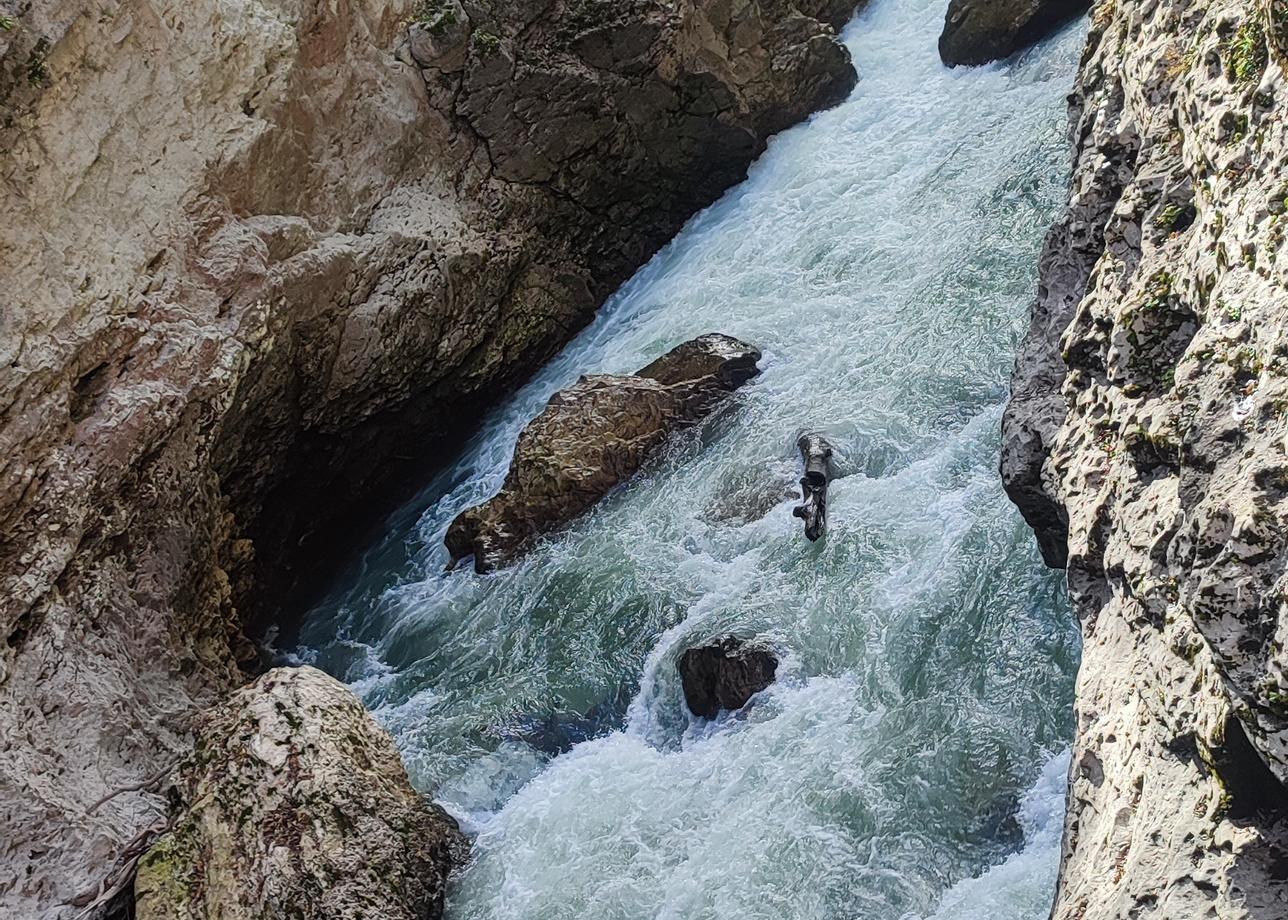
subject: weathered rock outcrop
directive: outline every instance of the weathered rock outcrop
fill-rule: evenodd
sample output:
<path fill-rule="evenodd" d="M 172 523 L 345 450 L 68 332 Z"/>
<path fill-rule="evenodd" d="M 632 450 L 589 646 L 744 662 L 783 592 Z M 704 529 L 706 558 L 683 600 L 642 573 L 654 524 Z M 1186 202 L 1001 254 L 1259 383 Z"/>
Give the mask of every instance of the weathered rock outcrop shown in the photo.
<path fill-rule="evenodd" d="M 1288 680 L 1284 645 L 1288 619 L 1288 292 L 1283 236 L 1288 200 L 1288 7 L 1212 0 L 1148 2 L 1103 1 L 1096 9 L 1072 109 L 1076 161 L 1071 208 L 1048 239 L 1033 326 L 1020 354 L 1005 430 L 1004 475 L 1053 563 L 1067 562 L 1070 593 L 1086 639 L 1077 688 L 1077 728 L 1056 919 L 1220 917 L 1267 918 L 1288 915 Z"/>
<path fill-rule="evenodd" d="M 943 31 L 938 43 L 941 59 L 948 65 L 979 65 L 1004 58 L 1037 42 L 1088 8 L 1091 0 L 950 0 Z"/>
<path fill-rule="evenodd" d="M 855 74 L 832 32 L 852 4 L 778 0 L 500 3 L 393 0 L 31 0 L 0 0 L 0 610 L 0 775 L 13 779 L 0 790 L 0 913 L 31 916 L 70 912 L 94 892 L 119 851 L 162 811 L 159 797 L 130 791 L 89 810 L 105 792 L 137 785 L 187 746 L 192 715 L 240 679 L 234 659 L 253 659 L 241 623 L 308 583 L 307 558 L 325 559 L 326 539 L 378 503 L 379 489 L 426 462 L 406 445 L 450 443 L 484 406 L 523 378 L 590 317 L 598 303 L 691 215 L 741 176 L 770 133 L 843 96 Z"/>
<path fill-rule="evenodd" d="M 269 917 L 294 917 L 303 920 L 423 920 L 441 915 L 446 875 L 464 858 L 468 845 L 451 817 L 413 790 L 393 741 L 346 687 L 317 669 L 275 668 L 213 709 L 198 732 L 195 750 L 178 772 L 171 793 L 176 822 L 140 860 L 135 886 L 137 920 L 258 920 Z"/>
<path fill-rule="evenodd" d="M 686 702 L 691 712 L 706 719 L 715 718 L 721 710 L 736 711 L 746 705 L 752 696 L 768 687 L 774 681 L 779 661 L 770 649 L 743 639 L 728 637 L 715 643 L 686 650 L 677 663 Z"/>
<path fill-rule="evenodd" d="M 686 342 L 632 375 L 590 375 L 554 395 L 542 412 L 521 431 L 508 474 L 499 493 L 481 505 L 464 510 L 449 527 L 444 539 L 453 563 L 473 555 L 475 570 L 481 574 L 512 562 L 541 534 L 557 529 L 584 513 L 617 485 L 632 476 L 673 431 L 706 415 L 720 399 L 757 374 L 758 349 L 727 336 L 711 334 Z"/>

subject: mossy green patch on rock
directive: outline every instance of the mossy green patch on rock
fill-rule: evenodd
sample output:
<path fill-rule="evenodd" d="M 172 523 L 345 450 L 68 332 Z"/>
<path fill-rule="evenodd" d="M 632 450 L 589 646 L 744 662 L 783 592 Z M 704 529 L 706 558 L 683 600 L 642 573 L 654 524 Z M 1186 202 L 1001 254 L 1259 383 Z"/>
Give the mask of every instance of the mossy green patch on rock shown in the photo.
<path fill-rule="evenodd" d="M 1253 7 L 1228 44 L 1227 49 L 1228 60 L 1227 75 L 1232 81 L 1242 84 L 1254 83 L 1259 80 L 1268 63 L 1266 35 L 1259 10 Z"/>

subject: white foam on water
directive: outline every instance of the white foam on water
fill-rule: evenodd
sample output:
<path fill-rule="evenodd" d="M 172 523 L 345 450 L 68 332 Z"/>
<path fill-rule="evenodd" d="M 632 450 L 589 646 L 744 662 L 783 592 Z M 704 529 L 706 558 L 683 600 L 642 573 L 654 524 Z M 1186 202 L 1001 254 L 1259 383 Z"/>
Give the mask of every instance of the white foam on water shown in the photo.
<path fill-rule="evenodd" d="M 396 737 L 415 783 L 441 800 L 477 838 L 474 858 L 452 887 L 449 918 L 565 918 L 1041 918 L 1053 892 L 1065 766 L 1050 754 L 1067 746 L 1078 639 L 1057 576 L 1046 571 L 996 477 L 998 430 L 1012 356 L 1027 315 L 1041 238 L 1063 201 L 1067 169 L 1064 104 L 1081 44 L 1077 26 L 1014 62 L 949 71 L 935 54 L 943 0 L 877 0 L 844 33 L 862 77 L 848 101 L 775 138 L 746 181 L 700 215 L 615 295 L 583 333 L 497 412 L 306 620 L 294 654 L 346 679 Z M 584 373 L 632 371 L 684 340 L 712 330 L 734 334 L 764 348 L 763 373 L 706 423 L 673 440 L 660 462 L 508 570 L 484 577 L 444 570 L 443 533 L 453 516 L 500 486 L 519 431 L 558 389 Z M 674 664 L 685 647 L 730 633 L 763 637 L 782 653 L 778 680 L 743 711 L 706 722 L 688 715 Z M 800 471 L 794 440 L 802 428 L 824 429 L 835 445 L 841 475 L 831 486 L 827 537 L 808 544 L 787 495 Z"/>
<path fill-rule="evenodd" d="M 1070 758 L 1067 752 L 1049 759 L 1037 781 L 1024 797 L 1019 815 L 1025 835 L 1025 847 L 978 877 L 962 881 L 949 890 L 929 920 L 1023 920 L 1046 917 L 1052 906 L 1063 825 Z"/>

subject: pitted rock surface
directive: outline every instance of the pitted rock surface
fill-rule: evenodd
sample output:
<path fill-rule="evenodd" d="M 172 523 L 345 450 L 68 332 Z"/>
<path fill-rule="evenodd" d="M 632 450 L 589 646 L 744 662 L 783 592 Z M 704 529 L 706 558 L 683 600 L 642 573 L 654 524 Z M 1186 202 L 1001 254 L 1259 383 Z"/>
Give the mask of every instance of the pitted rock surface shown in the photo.
<path fill-rule="evenodd" d="M 1288 618 L 1288 290 L 1283 236 L 1288 197 L 1288 7 L 1227 2 L 1107 2 L 1097 5 L 1071 109 L 1076 158 L 1070 209 L 1048 239 L 1033 325 L 1020 353 L 1004 428 L 1003 475 L 1052 563 L 1068 565 L 1070 594 L 1085 637 L 1076 695 L 1077 730 L 1055 920 L 1203 917 L 1273 918 L 1288 915 L 1288 681 L 1285 642 Z"/>
<path fill-rule="evenodd" d="M 177 822 L 141 859 L 135 884 L 137 920 L 260 920 L 271 917 L 292 917 L 301 920 L 427 920 L 441 915 L 446 878 L 453 865 L 462 862 L 468 847 L 453 818 L 414 791 L 392 739 L 345 686 L 319 670 L 305 667 L 273 669 L 217 706 L 202 723 L 194 751 L 177 773 L 171 794 Z"/>

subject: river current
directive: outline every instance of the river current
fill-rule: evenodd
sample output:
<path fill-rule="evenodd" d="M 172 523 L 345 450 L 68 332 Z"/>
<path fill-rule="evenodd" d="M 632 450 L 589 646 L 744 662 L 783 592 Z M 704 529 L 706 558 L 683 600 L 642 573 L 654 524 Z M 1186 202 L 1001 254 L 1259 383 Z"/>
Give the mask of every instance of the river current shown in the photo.
<path fill-rule="evenodd" d="M 876 0 L 844 32 L 862 79 L 846 102 L 775 138 L 744 182 L 690 222 L 534 380 L 495 411 L 454 462 L 401 511 L 292 636 L 293 656 L 345 679 L 396 737 L 416 785 L 434 794 L 475 838 L 475 858 L 453 883 L 450 920 L 818 918 L 1044 920 L 1057 868 L 1078 637 L 1058 576 L 1043 569 L 1031 536 L 1003 494 L 995 467 L 1007 377 L 1034 289 L 1040 240 L 1062 203 L 1068 174 L 1065 103 L 1082 38 L 1077 26 L 1013 61 L 976 69 L 944 69 L 935 53 L 943 0 Z M 704 424 L 674 439 L 659 462 L 513 568 L 482 578 L 462 569 L 446 575 L 441 537 L 453 515 L 499 488 L 518 432 L 556 390 L 588 372 L 630 372 L 687 338 L 714 330 L 738 336 L 764 349 L 763 372 Z M 741 712 L 705 722 L 687 714 L 674 663 L 685 647 L 731 633 L 766 637 L 784 656 L 778 681 Z M 838 451 L 826 539 L 810 545 L 791 514 L 798 432 L 824 430 Z"/>

